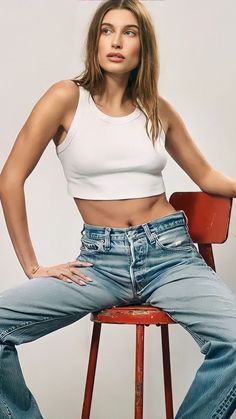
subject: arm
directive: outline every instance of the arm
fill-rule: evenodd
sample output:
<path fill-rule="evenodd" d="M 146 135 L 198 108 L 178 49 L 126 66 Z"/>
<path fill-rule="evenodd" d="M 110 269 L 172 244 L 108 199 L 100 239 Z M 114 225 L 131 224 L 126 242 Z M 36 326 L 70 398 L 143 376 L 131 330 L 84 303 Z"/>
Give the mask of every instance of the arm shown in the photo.
<path fill-rule="evenodd" d="M 162 98 L 161 99 L 161 106 L 165 115 L 168 120 L 168 129 L 166 135 L 166 149 L 171 156 L 177 163 L 199 187 L 203 191 L 208 193 L 230 197 L 236 197 L 236 180 L 226 176 L 213 168 L 210 165 L 201 153 L 192 139 L 186 128 L 183 121 L 180 116 L 169 102 Z"/>
<path fill-rule="evenodd" d="M 63 117 L 66 109 L 66 96 L 66 91 L 67 81 L 59 81 L 50 87 L 35 105 L 32 111 L 19 133 L 17 137 L 0 175 L 0 197 L 5 219 L 10 237 L 15 251 L 21 265 L 24 271 L 29 278 L 31 277 L 35 267 L 38 263 L 31 241 L 28 226 L 25 201 L 24 186 L 25 181 L 36 165 L 46 147 L 57 131 L 62 122 Z"/>

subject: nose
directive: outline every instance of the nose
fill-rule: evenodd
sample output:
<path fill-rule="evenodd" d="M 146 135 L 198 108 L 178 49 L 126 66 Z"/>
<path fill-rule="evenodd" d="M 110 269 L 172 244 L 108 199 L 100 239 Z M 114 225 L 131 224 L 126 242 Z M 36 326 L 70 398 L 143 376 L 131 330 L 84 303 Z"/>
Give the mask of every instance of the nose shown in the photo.
<path fill-rule="evenodd" d="M 120 47 L 121 42 L 120 42 L 118 37 L 117 37 L 113 39 L 112 45 L 116 47 L 117 47 L 121 48 Z"/>

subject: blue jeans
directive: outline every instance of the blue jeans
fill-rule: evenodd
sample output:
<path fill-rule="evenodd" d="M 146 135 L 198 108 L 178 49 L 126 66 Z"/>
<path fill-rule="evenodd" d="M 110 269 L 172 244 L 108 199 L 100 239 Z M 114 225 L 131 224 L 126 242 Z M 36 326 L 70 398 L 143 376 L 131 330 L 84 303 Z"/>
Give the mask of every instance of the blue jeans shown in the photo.
<path fill-rule="evenodd" d="M 33 341 L 49 333 L 73 323 L 91 312 L 116 305 L 139 304 L 149 304 L 163 309 L 192 335 L 199 347 L 204 359 L 175 417 L 177 419 L 216 419 L 229 418 L 236 408 L 236 298 L 227 286 L 205 262 L 198 252 L 189 235 L 186 217 L 182 210 L 170 215 L 141 224 L 124 228 L 96 226 L 84 223 L 82 232 L 80 252 L 76 259 L 93 262 L 92 266 L 78 268 L 94 280 L 83 287 L 75 283 L 66 283 L 54 277 L 38 277 L 3 292 L 0 297 L 0 419 L 42 419 L 42 415 L 35 399 L 24 381 L 15 346 L 24 343 Z"/>

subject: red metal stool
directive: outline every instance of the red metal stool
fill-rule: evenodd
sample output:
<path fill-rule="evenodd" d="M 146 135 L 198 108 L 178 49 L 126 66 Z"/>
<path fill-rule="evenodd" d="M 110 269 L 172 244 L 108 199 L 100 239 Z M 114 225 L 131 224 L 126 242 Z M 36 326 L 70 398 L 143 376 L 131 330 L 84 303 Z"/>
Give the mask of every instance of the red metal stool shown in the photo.
<path fill-rule="evenodd" d="M 85 390 L 83 406 L 81 419 L 89 419 L 90 414 L 97 358 L 102 323 L 123 324 L 136 324 L 136 355 L 135 378 L 135 412 L 134 419 L 143 419 L 143 375 L 144 353 L 144 327 L 153 324 L 161 327 L 162 350 L 166 414 L 166 419 L 174 419 L 171 379 L 170 354 L 169 343 L 168 324 L 177 324 L 163 311 L 155 307 L 148 305 L 132 305 L 108 308 L 101 311 L 91 314 L 91 319 L 94 323 L 92 337 Z M 170 202 L 176 210 L 183 210 L 187 216 L 188 220 L 189 231 L 193 241 L 198 244 L 199 251 L 209 265 L 215 270 L 214 259 L 212 249 L 212 243 L 222 243 L 227 239 L 232 203 L 232 199 L 217 196 L 209 195 L 203 192 L 176 192 L 170 197 Z"/>

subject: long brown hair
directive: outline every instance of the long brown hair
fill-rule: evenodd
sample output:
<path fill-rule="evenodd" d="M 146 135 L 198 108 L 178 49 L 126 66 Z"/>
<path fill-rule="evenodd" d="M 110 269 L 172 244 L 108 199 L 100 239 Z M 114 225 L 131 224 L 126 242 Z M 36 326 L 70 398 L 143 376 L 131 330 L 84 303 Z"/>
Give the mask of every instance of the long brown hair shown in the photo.
<path fill-rule="evenodd" d="M 137 0 L 107 0 L 100 5 L 96 11 L 90 23 L 86 41 L 86 47 L 85 70 L 78 76 L 72 79 L 89 91 L 90 95 L 98 94 L 101 97 L 105 90 L 104 78 L 102 70 L 99 64 L 97 52 L 101 26 L 104 15 L 110 10 L 115 9 L 126 9 L 132 12 L 137 19 L 140 30 L 140 42 L 141 46 L 140 57 L 140 61 L 137 67 L 131 71 L 126 89 L 127 97 L 131 98 L 132 102 L 143 112 L 146 118 L 145 126 L 148 137 L 152 140 L 153 146 L 159 134 L 159 129 L 158 120 L 162 128 L 162 124 L 158 112 L 159 108 L 158 103 L 158 93 L 159 65 L 159 56 L 154 27 L 151 16 L 142 3 Z M 151 125 L 151 139 L 148 131 L 148 125 L 150 119 Z"/>

